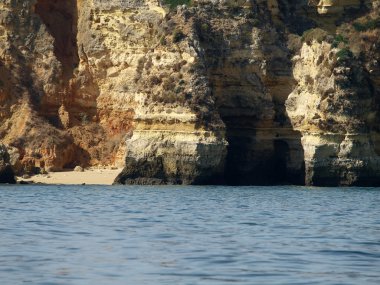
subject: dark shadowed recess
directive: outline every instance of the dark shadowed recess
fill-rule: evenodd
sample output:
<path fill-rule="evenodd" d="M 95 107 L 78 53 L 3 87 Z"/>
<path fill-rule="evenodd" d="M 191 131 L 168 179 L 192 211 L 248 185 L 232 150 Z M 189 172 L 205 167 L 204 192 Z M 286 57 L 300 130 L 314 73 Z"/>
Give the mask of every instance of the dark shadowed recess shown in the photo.
<path fill-rule="evenodd" d="M 280 17 L 282 21 L 286 24 L 290 32 L 302 35 L 304 31 L 311 29 L 316 27 L 316 23 L 311 19 L 317 16 L 317 10 L 314 6 L 307 4 L 311 1 L 299 1 L 277 0 L 280 13 Z M 308 14 L 308 17 L 304 16 Z"/>
<path fill-rule="evenodd" d="M 58 108 L 64 103 L 68 102 L 71 95 L 69 88 L 69 80 L 73 78 L 74 70 L 78 66 L 79 62 L 77 43 L 76 39 L 77 33 L 77 8 L 75 0 L 62 1 L 58 0 L 38 0 L 34 7 L 34 11 L 39 17 L 54 40 L 54 55 L 61 64 L 62 72 L 53 83 L 58 89 L 58 93 L 52 98 L 51 94 L 44 96 L 36 107 L 40 109 L 40 113 L 55 127 L 60 127 L 60 121 L 58 117 Z"/>
<path fill-rule="evenodd" d="M 253 45 L 252 28 L 260 23 L 265 23 L 264 18 L 268 16 L 270 12 L 263 6 L 261 12 L 247 14 L 247 22 L 239 27 L 241 34 L 240 43 L 234 42 L 228 38 L 234 36 L 217 29 L 198 29 L 200 41 L 205 53 L 205 66 L 207 66 L 207 75 L 218 112 L 226 127 L 226 138 L 229 144 L 227 153 L 223 183 L 230 185 L 261 185 L 294 184 L 305 185 L 305 175 L 304 156 L 300 133 L 293 130 L 285 108 L 285 101 L 293 89 L 294 79 L 292 73 L 292 65 L 287 51 L 285 49 L 282 57 L 276 58 L 269 54 L 265 56 L 268 60 L 267 74 L 262 73 L 257 65 L 249 63 L 248 58 L 236 58 L 237 51 L 245 50 L 247 46 Z M 205 23 L 200 23 L 201 27 L 212 25 L 207 19 L 202 19 Z M 249 13 L 242 9 L 240 13 Z M 262 30 L 268 29 L 263 25 Z M 264 37 L 261 41 L 267 41 Z"/>
<path fill-rule="evenodd" d="M 75 0 L 38 0 L 35 6 L 35 11 L 46 26 L 49 32 L 54 38 L 54 51 L 57 58 L 61 63 L 63 68 L 63 75 L 66 80 L 72 77 L 74 69 L 78 66 L 79 62 L 77 43 L 76 37 L 77 33 L 77 8 Z"/>

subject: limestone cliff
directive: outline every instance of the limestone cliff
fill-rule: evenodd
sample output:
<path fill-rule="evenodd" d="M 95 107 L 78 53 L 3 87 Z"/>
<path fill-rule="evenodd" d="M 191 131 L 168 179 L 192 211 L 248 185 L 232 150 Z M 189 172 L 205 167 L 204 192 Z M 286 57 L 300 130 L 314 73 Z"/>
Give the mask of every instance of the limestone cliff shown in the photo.
<path fill-rule="evenodd" d="M 167 12 L 154 1 L 128 2 L 124 4 L 108 2 L 92 2 L 93 10 L 87 10 L 91 3 L 83 2 L 83 13 L 90 11 L 92 21 L 88 22 L 89 26 L 82 25 L 84 30 L 78 42 L 85 56 L 83 67 L 85 73 L 87 65 L 91 69 L 100 92 L 97 98 L 98 112 L 105 119 L 114 118 L 115 128 L 119 128 L 124 123 L 133 121 L 133 126 L 126 141 L 127 167 L 118 182 L 139 183 L 207 183 L 222 173 L 226 148 L 223 125 L 217 113 L 213 111 L 213 102 L 204 72 L 196 66 L 200 54 L 197 48 L 197 37 L 193 38 L 191 23 L 185 24 L 185 15 L 172 15 L 171 20 L 164 18 Z M 123 117 L 128 109 L 134 116 L 129 118 Z"/>
<path fill-rule="evenodd" d="M 313 185 L 380 185 L 379 171 L 380 167 L 380 159 L 377 155 L 370 134 L 370 130 L 367 120 L 376 113 L 377 108 L 374 95 L 368 75 L 359 64 L 352 59 L 348 62 L 344 62 L 337 57 L 337 49 L 332 49 L 330 44 L 313 42 L 312 45 L 304 45 L 301 50 L 301 54 L 295 58 L 294 74 L 298 84 L 287 100 L 287 110 L 292 120 L 293 126 L 302 133 L 302 143 L 305 155 L 306 173 L 306 183 Z"/>
<path fill-rule="evenodd" d="M 379 94 L 378 75 L 379 65 L 377 61 L 379 54 L 379 31 L 378 18 L 379 12 L 377 3 L 373 3 L 372 11 L 364 16 L 355 18 L 349 22 L 336 27 L 336 36 L 332 39 L 326 38 L 320 43 L 314 42 L 303 46 L 299 56 L 294 57 L 294 75 L 299 84 L 290 95 L 286 105 L 294 127 L 302 132 L 302 142 L 305 153 L 306 175 L 306 183 L 314 185 L 379 185 L 378 126 L 379 111 L 378 98 Z"/>
<path fill-rule="evenodd" d="M 187 6 L 170 6 L 155 0 L 0 0 L 0 138 L 12 152 L 14 169 L 19 173 L 71 168 L 77 165 L 125 165 L 116 182 L 134 184 L 202 184 L 207 183 L 254 184 L 375 185 L 380 175 L 377 154 L 379 150 L 379 46 L 378 1 L 290 1 L 280 0 L 216 1 L 198 0 Z"/>

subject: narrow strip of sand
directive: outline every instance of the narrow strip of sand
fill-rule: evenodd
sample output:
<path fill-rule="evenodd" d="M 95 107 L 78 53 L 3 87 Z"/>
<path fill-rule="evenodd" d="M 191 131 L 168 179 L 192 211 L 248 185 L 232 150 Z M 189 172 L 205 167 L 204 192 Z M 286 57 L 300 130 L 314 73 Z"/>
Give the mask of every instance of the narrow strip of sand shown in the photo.
<path fill-rule="evenodd" d="M 72 185 L 79 185 L 83 184 L 90 185 L 112 185 L 112 184 L 117 176 L 123 169 L 87 169 L 82 172 L 71 171 L 57 172 L 51 172 L 47 174 L 43 174 L 35 175 L 31 177 L 26 179 L 22 177 L 17 177 L 17 181 L 25 181 L 31 183 L 55 184 Z"/>

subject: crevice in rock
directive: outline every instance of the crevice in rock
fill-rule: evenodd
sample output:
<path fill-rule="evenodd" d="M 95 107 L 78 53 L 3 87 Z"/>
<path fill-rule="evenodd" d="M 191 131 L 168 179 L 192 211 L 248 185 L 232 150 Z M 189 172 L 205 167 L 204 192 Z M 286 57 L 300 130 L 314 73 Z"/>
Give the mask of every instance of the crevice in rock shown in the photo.
<path fill-rule="evenodd" d="M 79 62 L 77 42 L 76 35 L 77 37 L 77 7 L 76 0 L 38 0 L 34 8 L 36 15 L 37 13 L 46 26 L 49 32 L 54 39 L 54 51 L 57 58 L 62 63 L 63 75 L 63 79 L 66 81 L 73 77 L 73 73 Z"/>
<path fill-rule="evenodd" d="M 226 127 L 226 139 L 229 143 L 227 153 L 225 168 L 225 183 L 231 185 L 262 185 L 285 184 L 304 184 L 304 156 L 300 133 L 293 130 L 285 109 L 285 102 L 293 87 L 292 66 L 287 57 L 286 50 L 274 47 L 281 41 L 275 42 L 264 33 L 252 36 L 252 30 L 256 22 L 260 21 L 270 13 L 260 15 L 254 15 L 250 22 L 240 25 L 238 30 L 239 42 L 235 40 L 236 33 L 232 34 L 216 28 L 203 29 L 204 36 L 200 35 L 200 39 L 208 39 L 200 42 L 205 53 L 205 65 L 207 69 L 207 74 L 219 114 Z M 243 55 L 252 53 L 246 48 L 254 45 L 254 41 L 261 41 L 262 46 L 269 47 L 260 58 L 259 52 L 255 59 L 258 63 L 262 59 L 266 59 L 266 68 L 264 73 L 256 63 L 249 63 L 253 59 Z M 273 34 L 276 32 L 263 25 L 262 30 Z M 273 56 L 270 50 L 276 50 L 278 55 Z M 202 25 L 206 27 L 213 25 L 209 22 Z"/>
<path fill-rule="evenodd" d="M 291 33 L 295 33 L 299 35 L 302 35 L 304 31 L 308 30 L 315 27 L 317 25 L 314 21 L 315 18 L 318 18 L 317 10 L 315 6 L 307 5 L 307 1 L 299 1 L 277 0 L 279 9 L 281 21 L 287 25 L 287 30 L 288 28 Z"/>

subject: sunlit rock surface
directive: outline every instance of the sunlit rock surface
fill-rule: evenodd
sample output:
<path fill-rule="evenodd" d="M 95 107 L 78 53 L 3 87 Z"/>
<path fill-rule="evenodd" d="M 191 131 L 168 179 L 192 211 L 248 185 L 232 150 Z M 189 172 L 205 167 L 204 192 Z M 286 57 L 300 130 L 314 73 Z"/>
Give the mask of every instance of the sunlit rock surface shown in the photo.
<path fill-rule="evenodd" d="M 12 164 L 17 173 L 35 173 L 44 170 L 56 171 L 77 166 L 126 166 L 115 183 L 144 184 L 257 184 L 370 185 L 377 184 L 379 143 L 379 61 L 378 26 L 358 32 L 354 30 L 355 21 L 375 21 L 379 6 L 377 1 L 361 1 L 360 5 L 355 1 L 219 1 L 197 0 L 190 7 L 182 6 L 170 9 L 161 2 L 152 0 L 68 0 L 2 0 L 0 4 L 0 139 L 12 152 Z M 304 32 L 317 27 L 324 29 L 327 37 L 305 41 Z M 351 46 L 355 60 L 338 63 L 337 55 L 346 45 Z M 340 42 L 333 47 L 335 35 L 347 33 L 347 44 Z M 329 12 L 321 16 L 321 8 Z M 340 13 L 330 12 L 337 8 Z"/>

